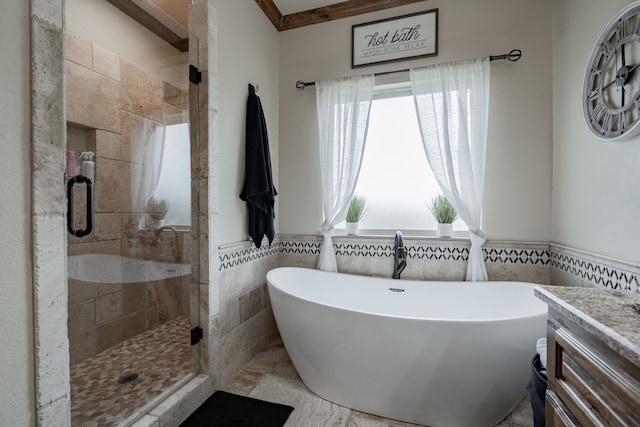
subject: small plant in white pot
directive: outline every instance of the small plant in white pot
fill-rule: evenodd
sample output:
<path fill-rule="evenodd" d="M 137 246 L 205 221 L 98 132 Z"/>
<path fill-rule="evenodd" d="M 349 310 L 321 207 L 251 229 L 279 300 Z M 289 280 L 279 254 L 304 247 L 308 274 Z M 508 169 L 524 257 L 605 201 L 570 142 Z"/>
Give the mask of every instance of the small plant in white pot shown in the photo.
<path fill-rule="evenodd" d="M 153 197 L 148 200 L 146 207 L 146 211 L 148 215 L 148 227 L 157 229 L 164 225 L 164 219 L 169 209 L 169 201 L 162 199 L 157 199 Z"/>
<path fill-rule="evenodd" d="M 429 207 L 437 223 L 437 233 L 438 237 L 452 237 L 452 224 L 458 217 L 456 210 L 444 195 L 439 195 L 433 198 Z"/>
<path fill-rule="evenodd" d="M 365 196 L 355 195 L 350 202 L 349 207 L 346 218 L 346 230 L 347 234 L 352 235 L 357 235 L 359 231 L 359 222 L 362 218 L 366 210 L 367 202 Z"/>

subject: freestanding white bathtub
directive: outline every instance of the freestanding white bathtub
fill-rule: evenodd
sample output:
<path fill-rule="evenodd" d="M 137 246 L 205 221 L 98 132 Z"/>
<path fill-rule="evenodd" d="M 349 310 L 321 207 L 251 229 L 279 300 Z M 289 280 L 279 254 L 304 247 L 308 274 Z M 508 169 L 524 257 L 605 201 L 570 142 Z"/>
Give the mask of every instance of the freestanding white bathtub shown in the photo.
<path fill-rule="evenodd" d="M 428 282 L 375 278 L 288 267 L 271 270 L 267 275 L 268 288 L 277 325 L 287 351 L 302 380 L 310 390 L 322 398 L 346 407 L 388 418 L 435 427 L 458 426 L 479 427 L 496 425 L 510 413 L 523 397 L 530 379 L 530 361 L 536 350 L 536 340 L 546 335 L 547 306 L 533 295 L 534 284 L 515 282 Z"/>

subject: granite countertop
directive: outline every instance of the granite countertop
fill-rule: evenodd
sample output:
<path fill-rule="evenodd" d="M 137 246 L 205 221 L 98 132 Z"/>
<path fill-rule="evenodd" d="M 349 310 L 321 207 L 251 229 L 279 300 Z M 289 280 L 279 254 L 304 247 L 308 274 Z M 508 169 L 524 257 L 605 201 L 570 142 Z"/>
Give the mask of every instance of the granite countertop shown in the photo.
<path fill-rule="evenodd" d="M 548 304 L 550 309 L 553 309 L 573 321 L 634 364 L 640 367 L 640 292 L 592 288 L 557 286 L 537 286 L 535 290 L 535 295 Z"/>

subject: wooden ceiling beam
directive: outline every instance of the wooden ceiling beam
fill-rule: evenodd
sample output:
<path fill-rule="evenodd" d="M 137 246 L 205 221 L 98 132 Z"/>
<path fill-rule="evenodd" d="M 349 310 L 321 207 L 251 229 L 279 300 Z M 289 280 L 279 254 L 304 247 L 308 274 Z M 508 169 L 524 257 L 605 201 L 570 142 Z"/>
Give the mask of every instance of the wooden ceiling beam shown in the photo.
<path fill-rule="evenodd" d="M 278 8 L 272 0 L 255 0 L 259 6 L 278 31 L 282 31 L 280 28 L 282 24 L 283 16 Z"/>
<path fill-rule="evenodd" d="M 259 6 L 278 31 L 282 31 L 339 19 L 405 5 L 428 0 L 348 0 L 322 7 L 283 16 L 273 0 L 255 0 Z M 165 41 L 182 52 L 188 51 L 188 38 L 181 38 L 143 9 L 130 0 L 106 0 L 110 3 Z"/>
<path fill-rule="evenodd" d="M 330 5 L 283 16 L 273 0 L 255 0 L 260 8 L 278 31 L 284 31 L 329 21 L 391 8 L 428 0 L 348 0 Z M 189 51 L 189 38 L 183 39 L 131 0 L 106 0 L 153 33 L 181 52 Z"/>
<path fill-rule="evenodd" d="M 106 0 L 133 19 L 177 49 L 182 52 L 188 51 L 188 38 L 184 39 L 180 37 L 151 15 L 130 0 Z"/>
<path fill-rule="evenodd" d="M 282 16 L 280 12 L 273 2 L 273 0 L 255 0 L 267 15 L 278 31 L 282 31 L 339 19 L 396 7 L 428 0 L 349 0 L 318 8 L 287 15 Z M 267 12 L 264 7 L 277 10 L 277 14 L 273 11 Z"/>

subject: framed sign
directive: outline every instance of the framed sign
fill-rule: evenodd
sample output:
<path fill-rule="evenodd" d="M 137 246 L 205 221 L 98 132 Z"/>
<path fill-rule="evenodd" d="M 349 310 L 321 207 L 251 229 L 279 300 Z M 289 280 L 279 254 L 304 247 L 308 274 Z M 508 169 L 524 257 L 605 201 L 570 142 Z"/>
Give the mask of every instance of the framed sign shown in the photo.
<path fill-rule="evenodd" d="M 373 64 L 425 57 L 438 55 L 438 8 L 426 11 L 352 26 L 352 69 Z"/>

